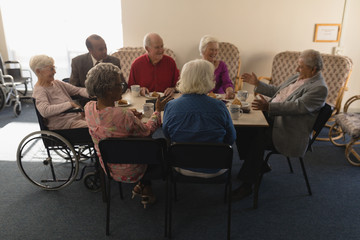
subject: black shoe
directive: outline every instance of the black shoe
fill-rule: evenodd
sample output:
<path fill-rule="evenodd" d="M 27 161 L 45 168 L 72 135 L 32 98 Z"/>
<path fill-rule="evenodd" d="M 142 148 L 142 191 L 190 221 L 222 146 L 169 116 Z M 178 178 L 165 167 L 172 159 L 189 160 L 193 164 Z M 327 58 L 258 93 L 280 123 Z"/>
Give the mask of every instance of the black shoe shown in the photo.
<path fill-rule="evenodd" d="M 261 169 L 261 172 L 264 174 L 270 172 L 272 170 L 269 164 L 267 163 L 265 164 L 264 162 Z"/>
<path fill-rule="evenodd" d="M 232 199 L 233 201 L 237 201 L 245 198 L 246 197 L 251 195 L 253 191 L 251 186 L 249 186 L 241 185 L 241 186 L 233 191 L 232 192 Z"/>

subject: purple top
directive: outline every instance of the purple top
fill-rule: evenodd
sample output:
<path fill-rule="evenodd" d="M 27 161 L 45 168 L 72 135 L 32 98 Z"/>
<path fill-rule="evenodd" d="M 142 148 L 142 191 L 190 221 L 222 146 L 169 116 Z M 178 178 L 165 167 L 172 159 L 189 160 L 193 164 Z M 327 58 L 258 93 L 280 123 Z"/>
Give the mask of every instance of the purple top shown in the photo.
<path fill-rule="evenodd" d="M 220 61 L 218 66 L 214 73 L 215 75 L 215 79 L 216 83 L 215 87 L 212 91 L 215 93 L 223 94 L 225 93 L 227 88 L 230 87 L 234 88 L 233 84 L 229 76 L 228 70 L 226 64 L 222 61 Z"/>

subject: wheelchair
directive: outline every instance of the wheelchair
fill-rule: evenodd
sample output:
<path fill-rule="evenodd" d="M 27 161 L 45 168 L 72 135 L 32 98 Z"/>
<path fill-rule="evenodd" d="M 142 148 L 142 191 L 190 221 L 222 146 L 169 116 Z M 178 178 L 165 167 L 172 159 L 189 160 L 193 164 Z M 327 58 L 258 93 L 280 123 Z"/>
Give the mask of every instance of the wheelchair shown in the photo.
<path fill-rule="evenodd" d="M 21 99 L 16 88 L 16 86 L 20 84 L 21 83 L 14 82 L 13 76 L 9 75 L 3 75 L 3 73 L 1 69 L 0 70 L 0 111 L 2 111 L 4 107 L 8 107 L 12 105 L 14 102 L 14 106 L 13 108 L 14 114 L 16 117 L 20 115 L 21 111 L 21 103 L 20 99 Z"/>
<path fill-rule="evenodd" d="M 68 129 L 56 130 L 49 130 L 46 125 L 46 119 L 44 119 L 36 108 L 35 99 L 33 99 L 34 104 L 39 124 L 41 130 L 33 132 L 24 137 L 20 143 L 17 150 L 17 163 L 21 172 L 30 182 L 39 187 L 46 190 L 59 190 L 71 184 L 72 182 L 84 179 L 84 183 L 87 189 L 96 192 L 101 190 L 102 185 L 100 179 L 101 170 L 92 139 L 87 128 Z M 85 171 L 88 167 L 95 168 L 95 170 L 86 174 Z M 75 112 L 73 111 L 65 111 L 68 112 Z"/>

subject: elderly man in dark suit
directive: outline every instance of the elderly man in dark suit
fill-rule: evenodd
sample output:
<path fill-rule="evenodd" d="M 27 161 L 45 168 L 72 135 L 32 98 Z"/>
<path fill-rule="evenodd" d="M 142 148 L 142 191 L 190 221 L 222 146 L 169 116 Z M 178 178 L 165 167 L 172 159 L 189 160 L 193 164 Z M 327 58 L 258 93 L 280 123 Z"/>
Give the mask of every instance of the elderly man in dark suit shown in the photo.
<path fill-rule="evenodd" d="M 290 157 L 299 157 L 305 154 L 313 126 L 315 122 L 320 109 L 324 106 L 327 96 L 328 90 L 321 72 L 323 65 L 322 59 L 319 52 L 311 49 L 302 52 L 298 60 L 297 73 L 279 86 L 269 85 L 260 81 L 254 73 L 250 74 L 246 73 L 242 75 L 242 79 L 246 82 L 255 86 L 254 91 L 260 94 L 258 99 L 254 100 L 252 104 L 253 109 L 263 111 L 269 123 L 269 127 L 265 132 L 265 144 L 266 148 L 274 148 L 283 155 Z M 237 146 L 241 157 L 243 151 L 248 152 L 248 155 L 244 157 L 244 163 L 238 177 L 243 181 L 243 184 L 233 192 L 233 199 L 238 200 L 244 198 L 252 193 L 252 187 L 262 166 L 263 160 L 263 151 L 256 146 L 263 143 L 259 141 L 252 141 L 246 136 L 240 134 L 237 139 Z M 266 100 L 263 95 L 269 97 L 271 100 Z M 262 171 L 266 171 L 263 167 Z"/>
<path fill-rule="evenodd" d="M 86 45 L 89 52 L 85 54 L 80 55 L 72 59 L 72 65 L 71 63 L 72 72 L 69 80 L 71 84 L 81 87 L 85 87 L 86 76 L 89 70 L 98 63 L 102 62 L 111 63 L 115 65 L 120 68 L 120 60 L 115 57 L 107 55 L 107 49 L 106 44 L 102 37 L 95 34 L 93 34 L 86 39 Z M 121 81 L 125 82 L 124 78 L 121 73 Z"/>

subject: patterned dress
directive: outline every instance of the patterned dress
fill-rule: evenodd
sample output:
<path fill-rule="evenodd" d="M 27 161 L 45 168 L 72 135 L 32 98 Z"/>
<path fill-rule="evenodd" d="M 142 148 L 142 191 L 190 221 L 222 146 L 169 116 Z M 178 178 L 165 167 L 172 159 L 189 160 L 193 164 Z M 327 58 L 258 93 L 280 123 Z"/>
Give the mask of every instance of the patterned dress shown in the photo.
<path fill-rule="evenodd" d="M 111 137 L 119 137 L 117 138 L 133 136 L 139 137 L 144 136 L 142 137 L 150 136 L 161 124 L 161 116 L 159 112 L 154 112 L 153 114 L 147 123 L 142 123 L 141 120 L 136 117 L 131 110 L 126 109 L 119 107 L 108 107 L 102 110 L 97 110 L 97 101 L 90 101 L 85 106 L 85 118 L 88 124 L 89 132 L 92 137 L 99 159 L 101 166 L 104 167 L 98 144 L 100 140 Z M 138 182 L 143 176 L 146 170 L 147 165 L 141 164 L 108 164 L 111 176 L 114 180 L 124 182 L 131 183 Z"/>

